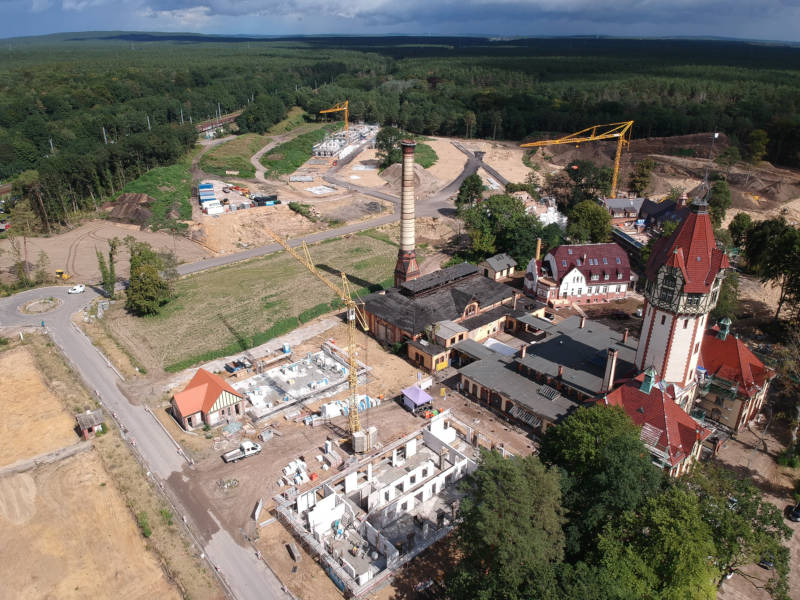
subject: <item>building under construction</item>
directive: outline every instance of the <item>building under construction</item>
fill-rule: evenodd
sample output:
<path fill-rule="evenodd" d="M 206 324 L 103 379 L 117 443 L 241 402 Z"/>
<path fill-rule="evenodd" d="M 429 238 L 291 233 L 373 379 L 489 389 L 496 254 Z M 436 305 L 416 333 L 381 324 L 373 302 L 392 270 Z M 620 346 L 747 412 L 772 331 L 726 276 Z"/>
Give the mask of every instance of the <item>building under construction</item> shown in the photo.
<path fill-rule="evenodd" d="M 426 426 L 388 445 L 311 489 L 300 493 L 293 488 L 275 497 L 278 517 L 319 561 L 336 585 L 349 597 L 361 597 L 373 591 L 388 580 L 394 571 L 450 532 L 455 524 L 459 502 L 464 493 L 455 484 L 477 468 L 476 449 L 471 445 L 474 440 L 470 427 L 457 421 L 446 411 L 431 419 Z"/>

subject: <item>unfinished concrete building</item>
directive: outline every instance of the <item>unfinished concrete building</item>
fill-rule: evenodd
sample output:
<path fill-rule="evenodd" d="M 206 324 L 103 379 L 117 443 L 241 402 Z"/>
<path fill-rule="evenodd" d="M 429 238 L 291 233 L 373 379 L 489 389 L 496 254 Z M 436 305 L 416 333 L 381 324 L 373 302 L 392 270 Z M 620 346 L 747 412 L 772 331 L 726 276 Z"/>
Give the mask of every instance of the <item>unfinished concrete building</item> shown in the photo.
<path fill-rule="evenodd" d="M 359 597 L 377 588 L 391 576 L 392 572 L 451 531 L 462 494 L 455 483 L 476 469 L 475 450 L 457 432 L 448 410 L 432 419 L 424 428 L 390 444 L 346 470 L 308 490 L 299 493 L 295 488 L 276 497 L 278 515 L 310 552 L 318 556 L 323 567 L 337 586 L 348 596 Z"/>

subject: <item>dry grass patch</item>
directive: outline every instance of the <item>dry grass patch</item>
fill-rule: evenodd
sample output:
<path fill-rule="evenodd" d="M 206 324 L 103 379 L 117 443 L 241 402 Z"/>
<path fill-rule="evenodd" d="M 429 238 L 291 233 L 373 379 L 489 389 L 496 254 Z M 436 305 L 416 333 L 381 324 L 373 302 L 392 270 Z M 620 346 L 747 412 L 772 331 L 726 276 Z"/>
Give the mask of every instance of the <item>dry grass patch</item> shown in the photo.
<path fill-rule="evenodd" d="M 233 348 L 232 353 L 247 347 L 254 334 L 268 330 L 275 324 L 294 319 L 303 312 L 322 303 L 334 300 L 335 295 L 292 257 L 284 252 L 190 276 L 176 282 L 176 296 L 157 317 L 136 318 L 126 314 L 120 305 L 108 312 L 110 330 L 139 360 L 144 355 L 164 366 L 228 346 Z M 338 283 L 340 269 L 347 273 L 355 289 L 382 282 L 391 277 L 396 259 L 396 247 L 380 240 L 363 236 L 354 236 L 347 239 L 339 239 L 311 247 L 311 253 L 319 269 L 333 281 Z"/>
<path fill-rule="evenodd" d="M 0 421 L 0 467 L 76 443 L 79 439 L 73 430 L 75 423 L 73 416 L 67 412 L 58 397 L 49 389 L 38 368 L 29 344 L 18 345 L 0 355 L 0 397 L 3 401 L 3 417 Z M 54 352 L 53 347 L 44 347 L 37 350 L 45 353 Z"/>

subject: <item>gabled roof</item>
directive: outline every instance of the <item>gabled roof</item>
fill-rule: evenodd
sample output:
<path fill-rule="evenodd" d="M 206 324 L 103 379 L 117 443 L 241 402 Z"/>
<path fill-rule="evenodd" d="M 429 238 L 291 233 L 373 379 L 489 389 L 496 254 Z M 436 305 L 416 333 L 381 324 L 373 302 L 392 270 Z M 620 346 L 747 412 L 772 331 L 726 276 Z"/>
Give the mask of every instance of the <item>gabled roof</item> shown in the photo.
<path fill-rule="evenodd" d="M 739 383 L 739 392 L 751 398 L 767 381 L 775 376 L 775 371 L 765 366 L 749 349 L 742 341 L 729 333 L 724 340 L 719 338 L 719 327 L 715 326 L 705 332 L 704 338 L 701 346 L 701 363 L 710 375 Z"/>
<path fill-rule="evenodd" d="M 488 258 L 485 261 L 488 265 L 491 268 L 495 271 L 502 271 L 502 270 L 517 266 L 517 262 L 507 254 L 501 253 Z"/>
<path fill-rule="evenodd" d="M 99 425 L 104 422 L 104 417 L 102 409 L 97 409 L 76 415 L 77 422 L 81 430 L 87 430 L 92 427 Z"/>
<path fill-rule="evenodd" d="M 198 412 L 207 413 L 212 407 L 224 390 L 242 399 L 242 394 L 238 392 L 219 376 L 200 368 L 183 391 L 175 394 L 174 399 L 181 415 L 187 416 Z"/>
<path fill-rule="evenodd" d="M 644 376 L 643 372 L 595 402 L 613 406 L 620 406 L 638 426 L 642 427 L 640 438 L 648 446 L 666 455 L 671 466 L 678 464 L 690 454 L 695 443 L 698 439 L 702 442 L 712 433 L 691 418 L 674 400 L 673 396 L 660 386 L 667 386 L 663 382 L 652 386 L 649 395 L 640 389 Z"/>
<path fill-rule="evenodd" d="M 730 267 L 728 259 L 724 252 L 717 248 L 711 221 L 705 204 L 695 204 L 684 221 L 679 225 L 671 237 L 659 239 L 655 243 L 649 260 L 646 267 L 646 275 L 649 281 L 654 281 L 659 270 L 663 265 L 679 268 L 684 276 L 684 293 L 708 293 L 714 280 L 720 270 Z"/>
<path fill-rule="evenodd" d="M 558 275 L 557 283 L 561 283 L 563 279 L 573 268 L 577 268 L 584 276 L 588 283 L 591 279 L 591 275 L 598 275 L 600 281 L 604 281 L 603 274 L 609 274 L 609 281 L 619 281 L 630 282 L 630 266 L 628 256 L 622 247 L 615 243 L 598 243 L 596 244 L 566 245 L 559 246 L 547 254 L 553 257 Z M 618 272 L 622 274 L 621 278 L 617 277 Z"/>

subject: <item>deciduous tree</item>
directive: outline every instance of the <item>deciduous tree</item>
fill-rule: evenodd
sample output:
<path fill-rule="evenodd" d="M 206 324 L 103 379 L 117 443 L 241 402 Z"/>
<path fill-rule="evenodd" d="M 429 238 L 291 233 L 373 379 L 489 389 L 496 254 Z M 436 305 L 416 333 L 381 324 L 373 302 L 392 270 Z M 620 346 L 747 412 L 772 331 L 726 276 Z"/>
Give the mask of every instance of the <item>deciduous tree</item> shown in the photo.
<path fill-rule="evenodd" d="M 465 479 L 464 487 L 469 493 L 461 502 L 457 538 L 462 557 L 455 569 L 447 577 L 448 596 L 455 600 L 524 600 L 532 598 L 557 599 L 556 568 L 563 558 L 564 538 L 562 529 L 563 513 L 558 473 L 545 467 L 536 456 L 504 458 L 497 452 L 482 451 L 479 468 Z"/>
<path fill-rule="evenodd" d="M 607 210 L 594 201 L 584 200 L 575 206 L 570 213 L 567 229 L 567 234 L 575 243 L 583 243 L 587 242 L 598 243 L 608 241 L 611 231 L 611 218 Z"/>

